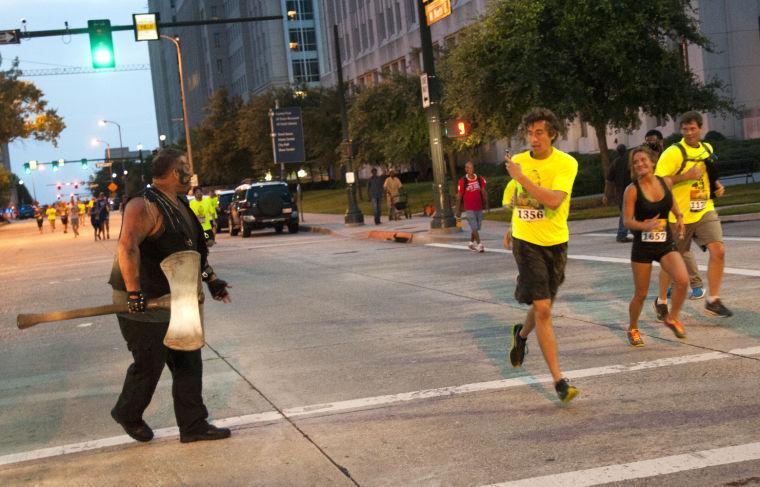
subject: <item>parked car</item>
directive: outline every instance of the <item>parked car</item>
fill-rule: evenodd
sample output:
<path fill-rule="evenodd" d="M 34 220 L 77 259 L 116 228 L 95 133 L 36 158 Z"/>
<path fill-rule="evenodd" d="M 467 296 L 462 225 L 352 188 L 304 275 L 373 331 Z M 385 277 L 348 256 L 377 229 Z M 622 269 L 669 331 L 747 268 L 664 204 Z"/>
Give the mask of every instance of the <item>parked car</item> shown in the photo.
<path fill-rule="evenodd" d="M 218 198 L 217 209 L 216 229 L 215 230 L 216 234 L 220 233 L 223 230 L 228 228 L 229 224 L 229 216 L 230 204 L 235 193 L 235 190 L 217 190 L 216 194 Z"/>
<path fill-rule="evenodd" d="M 299 219 L 297 205 L 285 182 L 277 181 L 245 183 L 236 188 L 230 205 L 229 220 L 229 230 L 231 235 L 235 236 L 242 230 L 242 237 L 250 237 L 251 231 L 265 228 L 274 228 L 277 233 L 281 233 L 286 225 L 290 233 L 296 233 L 299 229 Z"/>
<path fill-rule="evenodd" d="M 34 207 L 31 205 L 21 205 L 18 210 L 18 218 L 20 219 L 33 218 L 34 216 Z"/>

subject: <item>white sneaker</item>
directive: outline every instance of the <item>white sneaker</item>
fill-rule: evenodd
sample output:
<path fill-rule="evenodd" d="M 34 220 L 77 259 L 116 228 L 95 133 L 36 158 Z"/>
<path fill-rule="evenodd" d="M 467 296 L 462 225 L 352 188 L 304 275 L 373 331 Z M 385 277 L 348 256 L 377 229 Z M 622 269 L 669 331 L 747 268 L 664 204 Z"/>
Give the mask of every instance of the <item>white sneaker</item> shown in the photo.
<path fill-rule="evenodd" d="M 477 247 L 478 252 L 484 252 L 485 249 L 483 244 L 481 242 Z"/>
<path fill-rule="evenodd" d="M 477 252 L 478 250 L 478 246 L 474 243 L 476 242 L 471 241 L 470 243 L 469 241 L 468 248 L 471 250 Z"/>

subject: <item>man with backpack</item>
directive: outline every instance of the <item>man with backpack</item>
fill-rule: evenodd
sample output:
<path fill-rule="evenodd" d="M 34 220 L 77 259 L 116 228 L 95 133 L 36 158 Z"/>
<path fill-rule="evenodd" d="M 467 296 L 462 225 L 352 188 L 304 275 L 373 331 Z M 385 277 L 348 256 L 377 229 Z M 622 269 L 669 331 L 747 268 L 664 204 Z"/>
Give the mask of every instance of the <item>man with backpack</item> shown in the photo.
<path fill-rule="evenodd" d="M 667 148 L 661 155 L 656 168 L 656 175 L 670 178 L 673 184 L 673 195 L 684 218 L 685 228 L 684 237 L 676 242 L 678 250 L 682 255 L 688 253 L 693 239 L 705 251 L 709 252 L 708 271 L 708 292 L 704 310 L 709 314 L 718 317 L 730 317 L 733 313 L 722 304 L 720 297 L 720 288 L 725 265 L 725 248 L 723 242 L 721 223 L 715 210 L 713 199 L 724 195 L 725 189 L 718 180 L 718 171 L 712 146 L 708 143 L 701 141 L 703 129 L 703 119 L 700 113 L 691 110 L 681 117 L 680 125 L 683 138 L 677 143 Z M 703 283 L 694 259 L 685 259 L 692 289 L 690 299 L 698 299 L 704 296 Z M 667 290 L 671 277 L 661 271 L 659 295 L 654 304 L 658 321 L 663 313 L 667 314 Z M 671 226 L 675 226 L 675 219 L 671 212 L 669 219 Z"/>
<path fill-rule="evenodd" d="M 484 246 L 480 240 L 479 232 L 483 218 L 483 210 L 484 206 L 488 211 L 488 202 L 485 178 L 474 173 L 474 164 L 470 160 L 465 165 L 465 176 L 461 178 L 458 183 L 457 216 L 461 216 L 462 208 L 464 208 L 464 212 L 465 218 L 468 222 L 471 232 L 471 238 L 468 247 L 475 252 L 484 252 Z"/>

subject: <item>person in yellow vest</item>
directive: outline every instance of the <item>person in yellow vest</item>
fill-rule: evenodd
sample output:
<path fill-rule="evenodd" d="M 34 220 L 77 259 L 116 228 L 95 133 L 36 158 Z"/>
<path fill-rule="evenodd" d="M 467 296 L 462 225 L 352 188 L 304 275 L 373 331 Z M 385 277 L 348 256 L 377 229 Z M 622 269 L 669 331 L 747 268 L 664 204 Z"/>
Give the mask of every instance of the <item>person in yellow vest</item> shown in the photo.
<path fill-rule="evenodd" d="M 56 218 L 58 211 L 56 205 L 48 205 L 46 212 L 47 217 L 51 227 L 51 231 L 55 233 L 55 228 Z"/>
<path fill-rule="evenodd" d="M 194 200 L 190 201 L 190 207 L 198 219 L 203 230 L 207 246 L 210 247 L 215 244 L 214 235 L 211 224 L 211 213 L 209 210 L 208 203 L 205 202 L 203 198 L 204 197 L 202 189 L 200 187 L 196 187 L 193 192 Z"/>
<path fill-rule="evenodd" d="M 567 222 L 572 189 L 578 169 L 578 163 L 572 156 L 552 146 L 561 129 L 560 121 L 549 109 L 535 108 L 526 115 L 522 122 L 530 149 L 512 157 L 508 152 L 505 156 L 506 168 L 511 178 L 505 190 L 503 201 L 504 205 L 513 207 L 511 231 L 505 233 L 504 246 L 510 246 L 519 271 L 514 295 L 517 302 L 531 306 L 524 321 L 511 327 L 512 345 L 508 354 L 512 367 L 520 367 L 527 352 L 526 344 L 530 333 L 535 329 L 539 345 L 553 379 L 555 389 L 561 402 L 571 401 L 578 391 L 561 374 L 558 357 L 556 340 L 552 322 L 552 309 L 559 287 L 565 279 L 569 233 Z"/>
<path fill-rule="evenodd" d="M 216 229 L 217 212 L 218 202 L 218 197 L 216 191 L 212 191 L 208 198 L 203 200 L 206 205 L 212 221 L 210 222 L 212 229 Z"/>
<path fill-rule="evenodd" d="M 86 206 L 84 202 L 78 199 L 77 200 L 77 207 L 79 216 L 80 224 L 82 227 L 86 226 Z"/>

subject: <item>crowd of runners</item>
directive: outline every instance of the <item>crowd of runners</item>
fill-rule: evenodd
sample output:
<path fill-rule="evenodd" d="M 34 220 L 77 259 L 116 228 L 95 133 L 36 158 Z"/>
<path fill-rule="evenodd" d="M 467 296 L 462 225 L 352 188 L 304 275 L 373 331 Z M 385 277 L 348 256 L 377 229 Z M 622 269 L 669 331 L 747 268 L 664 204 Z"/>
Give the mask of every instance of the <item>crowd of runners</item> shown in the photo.
<path fill-rule="evenodd" d="M 71 196 L 69 201 L 62 200 L 48 205 L 41 205 L 35 201 L 33 205 L 34 215 L 40 235 L 46 232 L 54 233 L 58 230 L 65 234 L 69 233 L 69 227 L 75 238 L 80 236 L 80 230 L 89 224 L 93 230 L 94 240 L 110 239 L 110 231 L 109 218 L 111 210 L 111 204 L 102 191 L 97 198 L 86 200 Z"/>

